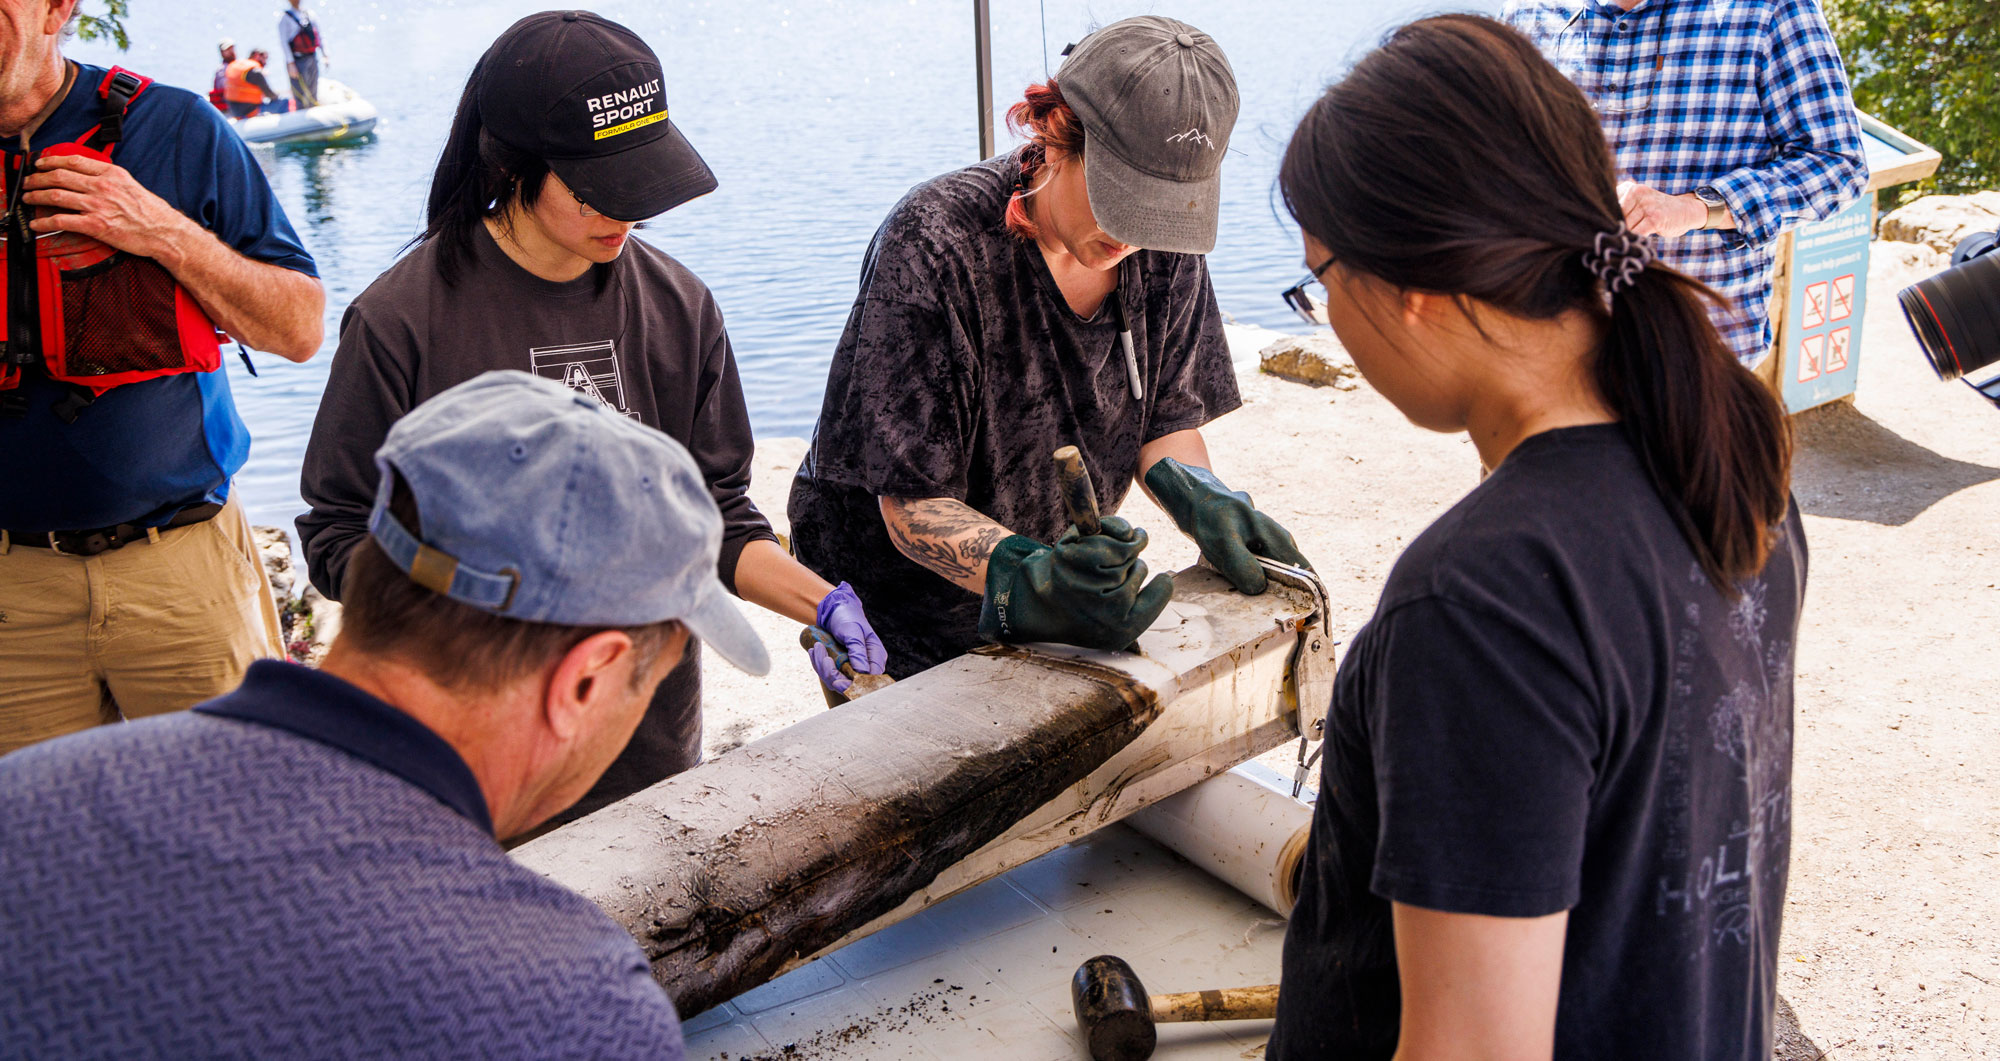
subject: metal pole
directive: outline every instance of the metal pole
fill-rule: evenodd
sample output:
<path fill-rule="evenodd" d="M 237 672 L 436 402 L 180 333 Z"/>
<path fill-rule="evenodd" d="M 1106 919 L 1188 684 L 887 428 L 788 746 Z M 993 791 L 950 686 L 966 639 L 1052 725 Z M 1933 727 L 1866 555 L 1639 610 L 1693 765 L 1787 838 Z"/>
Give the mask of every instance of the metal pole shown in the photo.
<path fill-rule="evenodd" d="M 995 151 L 993 115 L 991 37 L 990 28 L 990 0 L 974 0 L 978 121 L 980 161 L 992 157 Z"/>

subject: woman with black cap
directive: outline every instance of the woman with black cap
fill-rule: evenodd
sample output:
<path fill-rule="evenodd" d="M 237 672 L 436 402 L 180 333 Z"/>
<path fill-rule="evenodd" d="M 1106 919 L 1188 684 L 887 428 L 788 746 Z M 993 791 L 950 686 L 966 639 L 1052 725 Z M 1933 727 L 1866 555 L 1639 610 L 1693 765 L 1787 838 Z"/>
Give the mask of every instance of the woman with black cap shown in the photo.
<path fill-rule="evenodd" d="M 1020 150 L 920 184 L 894 208 L 875 236 L 834 362 L 813 444 L 794 482 L 789 508 L 797 555 L 822 576 L 850 581 L 877 605 L 892 674 L 907 676 L 988 640 L 1064 642 L 1108 649 L 1125 648 L 1162 612 L 1173 592 L 1169 577 L 1146 584 L 1145 532 L 1110 517 L 1099 535 L 1069 533 L 1051 454 L 1075 444 L 1110 509 L 1139 478 L 1209 560 L 1245 593 L 1262 592 L 1266 579 L 1255 555 L 1303 565 L 1288 533 L 1215 478 L 1198 428 L 1241 404 L 1203 256 L 1215 243 L 1221 165 L 1238 109 L 1233 73 L 1214 39 L 1183 22 L 1151 16 L 1124 20 L 1093 33 L 1071 51 L 1054 79 L 1032 87 L 1008 117 L 1030 140 Z"/>
<path fill-rule="evenodd" d="M 378 481 L 373 455 L 393 421 L 426 398 L 487 370 L 520 369 L 555 379 L 681 441 L 700 465 L 726 521 L 719 570 L 724 584 L 746 600 L 831 632 L 860 672 L 881 673 L 885 655 L 852 588 L 831 586 L 789 556 L 747 494 L 754 445 L 723 316 L 709 290 L 682 264 L 631 235 L 634 225 L 715 189 L 714 175 L 669 119 L 661 66 L 652 50 L 628 29 L 586 12 L 545 12 L 518 21 L 486 51 L 466 85 L 430 191 L 426 229 L 411 252 L 376 280 L 345 312 L 338 351 L 304 461 L 301 493 L 312 509 L 297 521 L 313 583 L 336 600 L 349 553 L 365 536 Z M 690 653 L 659 691 L 625 752 L 570 815 L 585 813 L 695 764 L 701 757 L 699 653 Z M 848 684 L 820 648 L 812 663 L 830 687 Z"/>

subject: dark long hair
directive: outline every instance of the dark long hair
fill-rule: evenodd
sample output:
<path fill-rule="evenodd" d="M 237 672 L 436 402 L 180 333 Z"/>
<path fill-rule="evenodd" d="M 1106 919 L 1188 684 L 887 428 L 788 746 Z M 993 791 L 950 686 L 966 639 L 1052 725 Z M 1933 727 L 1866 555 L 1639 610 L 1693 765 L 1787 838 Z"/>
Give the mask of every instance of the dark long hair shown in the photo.
<path fill-rule="evenodd" d="M 437 163 L 427 201 L 426 228 L 415 242 L 440 241 L 439 269 L 444 282 L 454 285 L 473 252 L 474 227 L 490 217 L 503 216 L 515 202 L 528 209 L 536 203 L 550 169 L 544 159 L 499 141 L 484 129 L 477 102 L 487 62 L 483 56 L 467 80 L 446 142 Z"/>
<path fill-rule="evenodd" d="M 1597 389 L 1635 445 L 1645 468 L 1711 580 L 1725 592 L 1762 569 L 1789 504 L 1790 428 L 1780 405 L 1765 386 L 1735 361 L 1706 312 L 1721 296 L 1678 272 L 1654 262 L 1611 298 L 1585 261 L 1600 234 L 1618 232 L 1622 222 L 1612 155 L 1590 103 L 1525 37 L 1499 21 L 1467 14 L 1422 19 L 1395 31 L 1309 109 L 1287 149 L 1279 182 L 1292 217 L 1338 261 L 1398 288 L 1475 299 L 1520 317 L 1545 321 L 1579 308 L 1607 325 L 1592 368 Z"/>

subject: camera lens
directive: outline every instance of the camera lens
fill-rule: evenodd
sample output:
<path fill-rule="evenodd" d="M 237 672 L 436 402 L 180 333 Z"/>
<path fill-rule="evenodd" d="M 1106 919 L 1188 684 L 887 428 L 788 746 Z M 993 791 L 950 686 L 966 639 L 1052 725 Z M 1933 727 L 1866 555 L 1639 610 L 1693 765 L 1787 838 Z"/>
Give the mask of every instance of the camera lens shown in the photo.
<path fill-rule="evenodd" d="M 2000 360 L 2000 254 L 1987 253 L 1905 288 L 1898 295 L 1899 303 L 1933 369 L 1941 380 L 1954 380 Z"/>

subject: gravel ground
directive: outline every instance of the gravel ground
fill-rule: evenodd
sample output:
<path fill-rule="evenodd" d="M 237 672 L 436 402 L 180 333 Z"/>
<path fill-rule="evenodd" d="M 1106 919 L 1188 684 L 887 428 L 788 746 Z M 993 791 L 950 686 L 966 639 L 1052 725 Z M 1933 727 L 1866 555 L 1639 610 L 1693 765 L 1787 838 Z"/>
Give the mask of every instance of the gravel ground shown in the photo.
<path fill-rule="evenodd" d="M 2000 668 L 2000 415 L 1966 387 L 1933 378 L 1894 304 L 1894 291 L 1927 272 L 1928 259 L 1885 244 L 1873 257 L 1859 399 L 1799 416 L 1795 491 L 1805 514 L 1812 568 L 1798 664 L 1793 863 L 1779 984 L 1798 1025 L 1779 1046 L 1784 1059 L 1895 1057 L 2000 1057 L 2000 785 L 1994 690 Z M 1476 483 L 1478 463 L 1469 441 L 1415 429 L 1370 388 L 1308 387 L 1257 374 L 1254 352 L 1277 335 L 1232 330 L 1246 406 L 1207 429 L 1218 472 L 1290 527 L 1329 585 L 1336 628 L 1352 631 L 1366 620 L 1390 565 L 1409 539 Z M 755 621 L 780 659 L 775 675 L 751 680 L 711 657 L 706 698 L 709 754 L 716 755 L 824 708 L 809 670 L 795 654 L 797 626 L 760 611 Z M 760 443 L 756 489 L 765 511 L 778 513 L 804 442 L 781 439 Z M 1166 571 L 1192 563 L 1196 552 L 1136 490 L 1122 513 L 1155 531 L 1148 561 Z M 1264 758 L 1289 771 L 1290 748 Z"/>

